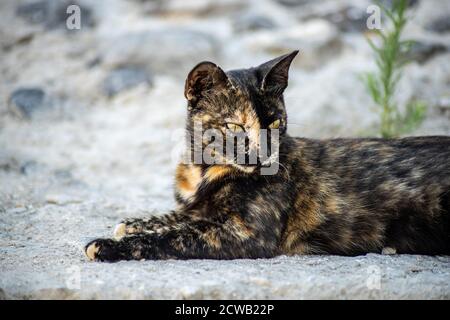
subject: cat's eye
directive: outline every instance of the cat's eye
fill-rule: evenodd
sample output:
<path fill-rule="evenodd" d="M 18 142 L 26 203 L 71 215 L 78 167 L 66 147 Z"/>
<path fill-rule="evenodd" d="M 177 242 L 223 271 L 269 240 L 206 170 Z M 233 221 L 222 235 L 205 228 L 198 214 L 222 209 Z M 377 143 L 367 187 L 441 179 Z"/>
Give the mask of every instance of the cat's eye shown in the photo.
<path fill-rule="evenodd" d="M 241 125 L 233 123 L 226 123 L 226 127 L 233 132 L 238 133 L 236 132 L 241 132 L 245 131 L 243 127 Z"/>
<path fill-rule="evenodd" d="M 277 129 L 279 128 L 281 123 L 280 119 L 278 119 L 276 120 L 269 125 L 269 128 L 272 129 Z"/>

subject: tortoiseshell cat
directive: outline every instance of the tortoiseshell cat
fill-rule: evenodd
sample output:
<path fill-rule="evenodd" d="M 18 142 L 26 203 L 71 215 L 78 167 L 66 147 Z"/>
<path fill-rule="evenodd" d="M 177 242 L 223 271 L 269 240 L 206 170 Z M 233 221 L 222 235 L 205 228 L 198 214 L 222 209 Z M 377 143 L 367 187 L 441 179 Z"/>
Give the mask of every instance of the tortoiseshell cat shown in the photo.
<path fill-rule="evenodd" d="M 282 92 L 287 87 L 289 66 L 296 55 L 296 51 L 253 68 L 225 72 L 211 62 L 201 62 L 188 74 L 184 93 L 188 101 L 187 132 L 192 133 L 194 121 L 202 121 L 203 129 L 212 128 L 223 132 L 226 127 L 249 132 L 250 148 L 258 148 L 255 138 L 261 129 L 279 129 L 278 160 L 281 169 L 274 175 L 260 175 L 261 163 L 255 165 L 179 164 L 176 174 L 176 198 L 179 207 L 169 214 L 144 219 L 127 219 L 115 228 L 115 239 L 96 239 L 85 247 L 86 255 L 92 260 L 111 261 L 137 259 L 177 259 L 208 258 L 212 259 L 265 258 L 283 254 L 323 254 L 356 255 L 371 252 L 433 254 L 450 254 L 450 137 L 436 136 L 395 139 L 345 139 L 317 140 L 291 137 L 286 133 L 287 119 Z"/>

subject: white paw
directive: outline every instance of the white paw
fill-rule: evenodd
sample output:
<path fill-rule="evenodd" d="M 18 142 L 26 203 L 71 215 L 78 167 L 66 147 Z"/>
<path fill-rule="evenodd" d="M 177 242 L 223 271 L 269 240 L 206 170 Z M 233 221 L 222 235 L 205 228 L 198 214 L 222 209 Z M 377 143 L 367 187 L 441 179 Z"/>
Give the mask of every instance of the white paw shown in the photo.
<path fill-rule="evenodd" d="M 395 255 L 397 253 L 395 248 L 389 247 L 384 247 L 382 250 L 381 254 L 386 255 Z"/>
<path fill-rule="evenodd" d="M 118 240 L 122 238 L 127 234 L 126 229 L 126 225 L 123 223 L 121 223 L 115 226 L 113 233 L 114 238 Z"/>
<path fill-rule="evenodd" d="M 94 242 L 88 246 L 85 251 L 85 253 L 89 260 L 95 260 L 96 256 L 96 255 L 98 252 L 100 247 L 95 244 L 97 243 Z"/>

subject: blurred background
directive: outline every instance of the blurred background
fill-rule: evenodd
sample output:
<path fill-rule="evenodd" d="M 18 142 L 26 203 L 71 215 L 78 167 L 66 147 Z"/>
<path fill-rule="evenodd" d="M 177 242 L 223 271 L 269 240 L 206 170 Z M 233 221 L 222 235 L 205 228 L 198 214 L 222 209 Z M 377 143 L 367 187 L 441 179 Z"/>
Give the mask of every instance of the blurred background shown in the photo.
<path fill-rule="evenodd" d="M 164 212 L 173 208 L 172 181 L 176 150 L 181 144 L 186 108 L 183 92 L 185 76 L 194 65 L 203 60 L 216 61 L 224 70 L 254 66 L 295 49 L 301 50 L 291 67 L 289 86 L 285 93 L 290 135 L 320 138 L 378 135 L 379 114 L 361 79 L 363 73 L 375 69 L 374 55 L 365 37 L 372 37 L 366 25 L 370 1 L 353 0 L 333 1 L 293 0 L 98 0 L 94 1 L 38 0 L 0 0 L 0 248 L 2 252 L 1 270 L 9 275 L 0 278 L 0 287 L 18 291 L 24 274 L 23 288 L 42 287 L 42 280 L 29 270 L 38 270 L 56 279 L 70 263 L 86 263 L 79 250 L 88 238 L 111 234 L 109 228 L 122 218 Z M 425 120 L 411 134 L 450 134 L 450 0 L 417 0 L 411 3 L 407 14 L 411 16 L 403 35 L 416 41 L 409 54 L 412 62 L 405 67 L 395 98 L 401 106 L 411 99 L 420 99 L 427 104 Z M 76 3 L 81 9 L 81 30 L 68 30 L 66 7 Z"/>

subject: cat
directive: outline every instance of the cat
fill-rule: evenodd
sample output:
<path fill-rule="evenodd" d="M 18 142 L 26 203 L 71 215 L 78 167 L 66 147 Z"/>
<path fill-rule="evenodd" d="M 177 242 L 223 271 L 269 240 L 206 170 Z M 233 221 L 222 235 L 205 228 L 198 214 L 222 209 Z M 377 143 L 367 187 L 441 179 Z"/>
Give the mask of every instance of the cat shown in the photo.
<path fill-rule="evenodd" d="M 175 186 L 176 210 L 164 215 L 138 219 L 125 219 L 114 229 L 114 239 L 96 239 L 86 245 L 85 252 L 89 259 L 103 261 L 154 259 L 215 259 L 268 258 L 280 255 L 309 254 L 357 255 L 369 253 L 450 254 L 450 137 L 442 136 L 412 137 L 396 139 L 365 138 L 320 140 L 290 137 L 287 133 L 287 118 L 283 95 L 288 83 L 289 68 L 298 50 L 252 68 L 225 72 L 213 62 L 201 62 L 191 70 L 186 79 L 187 119 L 186 131 L 193 140 L 194 122 L 201 122 L 203 130 L 212 129 L 222 132 L 228 129 L 248 133 L 246 152 L 260 147 L 255 138 L 262 129 L 278 131 L 278 150 L 269 156 L 269 164 L 279 164 L 279 169 L 273 174 L 260 174 L 265 165 L 259 161 L 255 164 L 223 163 L 215 164 L 181 162 L 176 169 Z M 191 152 L 199 142 L 195 142 L 187 145 L 187 151 Z M 209 141 L 200 140 L 203 149 Z"/>

